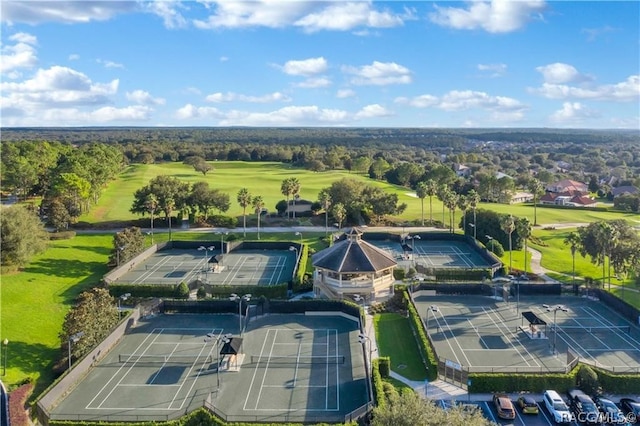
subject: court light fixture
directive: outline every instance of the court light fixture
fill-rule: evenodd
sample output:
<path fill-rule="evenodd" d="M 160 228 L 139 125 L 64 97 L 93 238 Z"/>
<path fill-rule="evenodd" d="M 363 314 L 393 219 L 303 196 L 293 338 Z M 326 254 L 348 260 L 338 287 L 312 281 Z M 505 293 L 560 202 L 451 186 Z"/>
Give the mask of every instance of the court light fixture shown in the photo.
<path fill-rule="evenodd" d="M 85 332 L 81 331 L 69 336 L 68 343 L 68 367 L 70 371 L 72 364 L 71 349 L 73 344 L 78 343 L 80 339 L 84 336 Z"/>

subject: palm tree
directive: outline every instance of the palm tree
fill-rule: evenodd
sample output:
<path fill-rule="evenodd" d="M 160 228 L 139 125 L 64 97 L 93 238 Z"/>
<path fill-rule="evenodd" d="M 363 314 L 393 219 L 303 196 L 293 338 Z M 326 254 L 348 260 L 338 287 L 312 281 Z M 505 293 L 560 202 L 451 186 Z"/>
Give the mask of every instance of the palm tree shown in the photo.
<path fill-rule="evenodd" d="M 572 284 L 575 285 L 575 255 L 577 251 L 581 244 L 581 240 L 579 234 L 576 232 L 570 232 L 564 240 L 564 244 L 569 246 L 571 251 L 572 259 Z"/>
<path fill-rule="evenodd" d="M 534 178 L 529 181 L 529 189 L 533 195 L 534 213 L 534 221 L 533 225 L 537 227 L 537 204 L 539 200 L 540 196 L 544 194 L 544 187 L 542 183 L 538 179 Z"/>
<path fill-rule="evenodd" d="M 154 245 L 154 215 L 159 203 L 157 198 L 154 193 L 149 193 L 146 197 L 144 202 L 145 208 L 151 215 L 151 229 L 150 233 L 151 237 L 151 244 Z"/>
<path fill-rule="evenodd" d="M 518 235 L 523 238 L 524 244 L 524 275 L 527 276 L 527 267 L 528 241 L 530 237 L 532 232 L 532 228 L 531 223 L 528 218 L 521 218 L 516 224 L 518 231 Z"/>
<path fill-rule="evenodd" d="M 287 178 L 282 181 L 281 186 L 281 193 L 286 196 L 287 206 L 287 218 L 291 217 L 290 216 L 289 200 L 291 195 L 292 195 L 292 185 L 291 178 Z"/>
<path fill-rule="evenodd" d="M 329 188 L 324 188 L 319 192 L 318 199 L 324 210 L 325 216 L 325 237 L 327 237 L 328 233 L 328 212 L 329 208 L 331 205 L 330 195 L 328 189 Z"/>
<path fill-rule="evenodd" d="M 252 201 L 252 197 L 247 188 L 242 188 L 237 195 L 237 201 L 243 209 L 243 236 L 246 237 L 246 209 L 251 205 Z"/>
<path fill-rule="evenodd" d="M 163 209 L 168 220 L 169 232 L 169 241 L 173 240 L 172 239 L 171 215 L 175 207 L 175 202 L 173 198 L 174 197 L 168 197 L 165 201 Z"/>
<path fill-rule="evenodd" d="M 602 260 L 603 258 L 603 287 L 605 280 L 605 261 L 608 257 L 608 291 L 610 291 L 611 281 L 611 274 L 610 270 L 611 266 L 611 253 L 614 247 L 616 247 L 618 242 L 618 230 L 610 223 L 603 221 L 598 223 L 598 238 L 601 242 L 603 251 Z"/>
<path fill-rule="evenodd" d="M 469 200 L 467 196 L 462 194 L 458 196 L 457 205 L 457 206 L 461 211 L 463 215 L 463 234 L 465 235 L 467 234 L 466 225 L 466 211 L 468 210 L 469 206 Z"/>
<path fill-rule="evenodd" d="M 257 235 L 258 241 L 260 238 L 260 223 L 262 211 L 265 205 L 262 197 L 261 196 L 257 196 L 253 198 L 252 202 L 252 206 L 257 215 Z"/>
<path fill-rule="evenodd" d="M 450 233 L 454 233 L 455 213 L 459 197 L 459 195 L 454 191 L 449 191 L 447 197 L 447 206 L 449 210 L 450 214 Z"/>
<path fill-rule="evenodd" d="M 336 203 L 332 208 L 332 214 L 334 218 L 337 222 L 338 224 L 338 228 L 342 228 L 342 223 L 346 218 L 346 210 L 345 206 L 341 203 Z"/>
<path fill-rule="evenodd" d="M 509 240 L 509 274 L 511 274 L 512 268 L 512 234 L 515 229 L 515 221 L 513 215 L 503 216 L 501 223 L 501 227 L 504 232 L 508 234 Z"/>
<path fill-rule="evenodd" d="M 426 194 L 429 196 L 430 200 L 430 225 L 433 225 L 432 206 L 432 200 L 437 191 L 437 186 L 436 182 L 432 179 L 428 179 L 425 183 L 426 187 Z"/>
<path fill-rule="evenodd" d="M 427 190 L 427 186 L 426 182 L 422 181 L 421 181 L 417 183 L 416 188 L 416 194 L 419 199 L 420 199 L 421 203 L 421 226 L 424 226 L 424 200 L 428 194 Z"/>
<path fill-rule="evenodd" d="M 295 202 L 298 197 L 299 197 L 300 187 L 300 183 L 298 179 L 294 177 L 295 178 L 290 178 L 291 182 L 291 188 L 293 199 L 293 219 L 295 219 Z"/>
<path fill-rule="evenodd" d="M 445 223 L 445 204 L 446 206 L 445 200 L 448 195 L 446 193 L 450 192 L 448 186 L 445 184 L 441 184 L 443 185 L 438 186 L 436 192 L 437 197 L 439 198 L 442 203 L 442 224 L 444 227 Z"/>
<path fill-rule="evenodd" d="M 472 189 L 468 192 L 467 196 L 471 208 L 472 208 L 473 212 L 473 216 L 474 220 L 473 225 L 474 235 L 474 239 L 478 239 L 476 238 L 477 232 L 476 211 L 479 201 L 480 203 L 480 198 L 479 194 L 474 190 L 476 189 Z"/>

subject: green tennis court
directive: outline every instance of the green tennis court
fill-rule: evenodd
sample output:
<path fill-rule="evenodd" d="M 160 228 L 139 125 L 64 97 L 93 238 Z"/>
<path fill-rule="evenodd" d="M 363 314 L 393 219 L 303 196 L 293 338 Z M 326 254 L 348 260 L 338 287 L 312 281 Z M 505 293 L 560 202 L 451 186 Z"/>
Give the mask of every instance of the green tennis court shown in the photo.
<path fill-rule="evenodd" d="M 305 421 L 312 419 L 322 422 L 343 421 L 347 414 L 368 403 L 368 394 L 362 346 L 358 341 L 358 327 L 355 321 L 333 315 L 324 316 L 298 315 L 268 315 L 251 321 L 242 337 L 238 336 L 238 317 L 233 315 L 187 314 L 166 314 L 144 319 L 128 332 L 112 350 L 88 372 L 87 376 L 50 411 L 52 420 L 143 421 L 150 420 L 167 420 L 179 417 L 200 407 L 207 406 L 228 421 Z M 237 343 L 234 354 L 225 352 L 229 338 Z"/>
<path fill-rule="evenodd" d="M 421 292 L 416 292 L 414 299 L 431 340 L 439 357 L 472 372 L 492 371 L 501 372 L 527 372 L 562 371 L 568 363 L 568 348 L 582 360 L 615 371 L 638 371 L 640 367 L 640 330 L 601 302 L 584 298 L 548 296 L 522 297 L 517 308 L 515 299 L 506 303 L 491 297 L 481 296 L 434 296 Z M 547 324 L 533 327 L 522 316 L 522 312 L 531 312 Z M 561 301 L 563 309 L 554 309 Z"/>
<path fill-rule="evenodd" d="M 195 249 L 166 249 L 155 253 L 143 262 L 135 265 L 118 279 L 117 283 L 174 285 L 183 282 L 188 283 L 195 280 L 214 285 L 259 285 L 268 286 L 290 281 L 292 279 L 296 260 L 296 253 L 288 250 L 239 250 L 221 255 L 213 250 L 200 250 Z"/>

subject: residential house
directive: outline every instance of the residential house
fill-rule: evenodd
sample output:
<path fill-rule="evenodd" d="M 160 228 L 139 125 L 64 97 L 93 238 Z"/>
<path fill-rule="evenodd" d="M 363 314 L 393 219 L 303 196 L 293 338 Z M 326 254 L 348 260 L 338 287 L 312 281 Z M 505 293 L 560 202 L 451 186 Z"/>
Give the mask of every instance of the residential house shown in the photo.
<path fill-rule="evenodd" d="M 588 185 L 584 183 L 568 179 L 564 179 L 547 185 L 546 190 L 548 192 L 559 194 L 560 193 L 570 193 L 574 194 L 579 193 L 584 195 L 588 194 Z"/>
<path fill-rule="evenodd" d="M 635 195 L 640 194 L 640 189 L 634 186 L 622 186 L 611 189 L 611 192 L 614 198 L 616 198 L 620 196 L 629 195 Z"/>
<path fill-rule="evenodd" d="M 465 165 L 457 163 L 455 163 L 453 167 L 454 172 L 455 172 L 458 177 L 469 177 L 471 174 L 471 168 Z"/>

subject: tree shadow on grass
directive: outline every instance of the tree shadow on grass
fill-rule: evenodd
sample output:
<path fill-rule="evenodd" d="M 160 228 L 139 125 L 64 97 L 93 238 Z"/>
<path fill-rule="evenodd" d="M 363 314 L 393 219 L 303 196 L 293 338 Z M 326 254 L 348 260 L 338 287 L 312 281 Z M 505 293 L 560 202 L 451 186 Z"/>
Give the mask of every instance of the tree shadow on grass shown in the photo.
<path fill-rule="evenodd" d="M 89 262 L 78 259 L 43 259 L 33 262 L 24 268 L 24 272 L 65 278 L 93 276 L 99 279 L 108 271 L 106 264 L 101 262 Z"/>
<path fill-rule="evenodd" d="M 56 378 L 56 373 L 53 373 L 55 360 L 60 358 L 60 348 L 51 348 L 41 344 L 35 343 L 31 344 L 16 340 L 9 343 L 7 360 L 7 369 L 18 368 L 27 376 L 35 378 L 39 374 L 39 379 L 35 382 L 35 387 L 30 399 L 34 399 L 40 395 Z"/>

